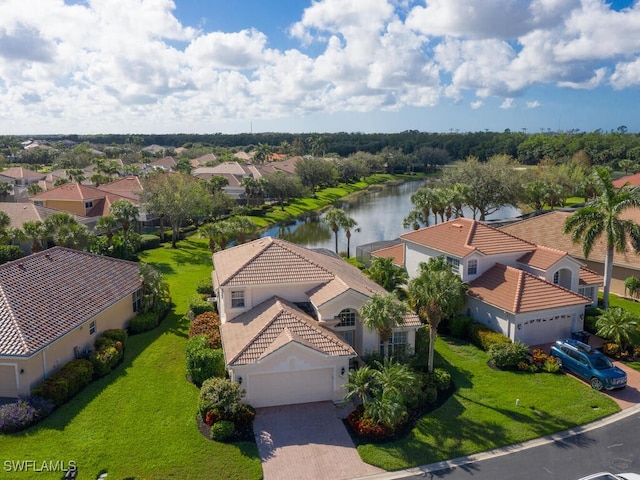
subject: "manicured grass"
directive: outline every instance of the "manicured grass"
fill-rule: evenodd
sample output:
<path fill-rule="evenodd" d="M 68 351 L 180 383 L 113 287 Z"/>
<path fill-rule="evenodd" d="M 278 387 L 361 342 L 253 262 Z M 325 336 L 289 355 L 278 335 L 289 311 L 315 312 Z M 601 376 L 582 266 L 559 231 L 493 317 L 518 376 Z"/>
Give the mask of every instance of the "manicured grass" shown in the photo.
<path fill-rule="evenodd" d="M 0 459 L 3 465 L 6 460 L 72 460 L 77 463 L 79 478 L 94 479 L 103 470 L 108 472 L 108 478 L 165 479 L 257 479 L 263 476 L 255 443 L 225 444 L 210 442 L 199 433 L 196 424 L 198 389 L 186 381 L 184 359 L 188 325 L 183 319 L 189 297 L 194 294 L 197 282 L 211 274 L 211 256 L 203 240 L 189 239 L 179 243 L 179 250 L 166 247 L 143 253 L 143 260 L 159 268 L 170 285 L 172 297 L 176 305 L 175 311 L 154 331 L 127 339 L 124 363 L 106 377 L 92 384 L 71 401 L 34 428 L 17 434 L 0 436 Z M 61 479 L 61 473 L 31 473 L 9 474 L 6 478 Z"/>
<path fill-rule="evenodd" d="M 609 307 L 619 307 L 624 309 L 628 311 L 634 315 L 640 317 L 640 302 L 635 301 L 622 298 L 614 294 L 610 293 L 609 298 Z M 602 292 L 599 293 L 599 298 L 602 299 Z"/>
<path fill-rule="evenodd" d="M 406 437 L 397 441 L 381 444 L 364 444 L 357 446 L 363 461 L 388 470 L 393 470 L 450 459 L 517 443 L 586 423 L 619 411 L 617 404 L 605 395 L 597 392 L 569 375 L 496 371 L 488 367 L 486 353 L 467 343 L 448 338 L 440 338 L 436 345 L 437 365 L 450 371 L 457 391 L 442 406 L 423 417 Z"/>

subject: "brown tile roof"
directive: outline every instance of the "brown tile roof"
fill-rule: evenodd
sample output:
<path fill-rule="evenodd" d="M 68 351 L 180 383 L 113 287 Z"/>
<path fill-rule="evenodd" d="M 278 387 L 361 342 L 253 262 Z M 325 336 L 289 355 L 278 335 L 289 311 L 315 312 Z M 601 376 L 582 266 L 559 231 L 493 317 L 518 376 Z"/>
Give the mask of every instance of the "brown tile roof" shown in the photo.
<path fill-rule="evenodd" d="M 528 242 L 499 230 L 481 223 L 477 221 L 465 218 L 459 218 L 447 222 L 413 231 L 401 235 L 402 240 L 425 246 L 459 257 L 463 257 L 475 251 L 488 255 L 531 251 L 536 247 Z"/>
<path fill-rule="evenodd" d="M 604 281 L 602 276 L 595 272 L 585 267 L 581 267 L 579 273 L 579 285 L 603 285 Z"/>
<path fill-rule="evenodd" d="M 404 267 L 404 244 L 398 244 L 371 252 L 371 256 L 375 257 L 384 258 L 391 258 L 394 265 L 400 267 Z"/>
<path fill-rule="evenodd" d="M 100 185 L 97 189 L 104 191 L 117 194 L 129 198 L 138 202 L 141 192 L 143 192 L 144 188 L 138 176 L 129 176 L 104 185 Z"/>
<path fill-rule="evenodd" d="M 475 298 L 515 314 L 562 307 L 571 305 L 590 304 L 591 300 L 576 293 L 545 281 L 528 273 L 518 269 L 500 264 L 496 264 L 479 277 L 470 283 L 470 287 L 467 293 L 470 297 Z"/>
<path fill-rule="evenodd" d="M 10 216 L 10 227 L 21 228 L 25 221 L 43 221 L 52 215 L 61 211 L 41 206 L 37 206 L 31 203 L 22 203 L 0 202 L 0 210 L 4 211 Z M 73 216 L 80 222 L 85 222 L 89 219 L 85 217 L 79 216 Z"/>
<path fill-rule="evenodd" d="M 0 266 L 0 355 L 12 355 L 29 356 L 80 325 L 141 287 L 139 267 L 136 263 L 59 247 L 55 247 Z"/>
<path fill-rule="evenodd" d="M 563 233 L 565 221 L 574 212 L 560 211 L 554 211 L 547 213 L 504 226 L 500 230 L 539 245 L 543 245 L 549 247 L 568 252 L 573 257 L 579 259 L 585 259 L 582 249 L 582 245 L 573 243 L 570 236 Z M 614 264 L 640 270 L 640 256 L 634 253 L 632 248 L 629 244 L 628 252 L 624 253 L 614 252 Z M 606 244 L 604 239 L 599 239 L 595 243 L 588 260 L 604 263 Z M 640 223 L 640 209 L 630 209 L 623 212 L 622 217 Z"/>
<path fill-rule="evenodd" d="M 154 167 L 160 167 L 173 168 L 177 163 L 177 162 L 174 157 L 168 156 L 164 157 L 154 161 L 150 162 L 149 166 L 150 165 Z"/>
<path fill-rule="evenodd" d="M 356 356 L 354 349 L 340 339 L 332 332 L 318 324 L 318 322 L 292 304 L 277 297 L 273 297 L 253 309 L 221 325 L 221 333 L 226 363 L 233 366 L 254 363 L 292 342 L 300 344 L 329 356 Z"/>
<path fill-rule="evenodd" d="M 611 182 L 616 188 L 620 188 L 625 186 L 628 182 L 629 186 L 640 186 L 640 173 L 636 173 L 636 174 L 625 176 Z"/>
<path fill-rule="evenodd" d="M 79 201 L 100 199 L 105 197 L 106 192 L 93 187 L 77 183 L 66 183 L 47 191 L 39 193 L 31 197 L 34 200 L 58 200 Z"/>
<path fill-rule="evenodd" d="M 546 270 L 563 258 L 569 256 L 566 252 L 543 246 L 537 246 L 534 251 L 528 252 L 518 259 L 518 262 L 525 264 L 537 269 Z"/>
<path fill-rule="evenodd" d="M 28 179 L 37 180 L 44 179 L 46 176 L 46 174 L 39 173 L 22 167 L 12 167 L 7 169 L 0 172 L 1 175 L 12 178 L 17 179 L 23 179 L 30 180 Z"/>

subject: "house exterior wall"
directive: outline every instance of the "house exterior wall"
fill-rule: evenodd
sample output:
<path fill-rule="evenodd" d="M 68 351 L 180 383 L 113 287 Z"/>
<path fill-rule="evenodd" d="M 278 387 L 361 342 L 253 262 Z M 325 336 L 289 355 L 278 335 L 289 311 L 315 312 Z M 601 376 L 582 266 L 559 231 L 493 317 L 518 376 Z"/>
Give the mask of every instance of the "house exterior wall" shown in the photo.
<path fill-rule="evenodd" d="M 9 371 L 13 369 L 17 374 L 15 385 L 15 392 L 5 391 L 0 385 L 0 396 L 16 397 L 22 395 L 29 395 L 31 389 L 47 376 L 55 372 L 62 366 L 75 358 L 74 347 L 79 347 L 81 351 L 87 349 L 93 349 L 93 344 L 98 336 L 105 330 L 115 328 L 123 328 L 127 326 L 129 320 L 134 316 L 132 299 L 133 295 L 129 294 L 108 309 L 95 316 L 30 357 L 0 356 L 0 382 L 7 377 Z M 91 322 L 95 322 L 96 330 L 94 334 L 90 334 L 90 326 Z"/>
<path fill-rule="evenodd" d="M 471 297 L 467 297 L 467 305 L 468 313 L 474 321 L 482 323 L 493 330 L 501 333 L 514 340 L 514 331 L 515 315 L 502 309 L 496 307 L 485 303 L 477 299 Z"/>
<path fill-rule="evenodd" d="M 230 377 L 232 381 L 239 382 L 240 377 L 242 377 L 241 387 L 247 392 L 242 402 L 256 406 L 263 406 L 267 400 L 264 392 L 259 391 L 253 386 L 266 375 L 276 375 L 269 378 L 284 380 L 280 388 L 292 390 L 277 393 L 283 396 L 290 396 L 290 403 L 298 403 L 298 390 L 316 390 L 317 373 L 328 375 L 332 378 L 324 377 L 328 384 L 325 391 L 328 400 L 339 401 L 343 399 L 345 392 L 344 385 L 347 380 L 349 368 L 349 357 L 341 357 L 329 356 L 292 342 L 256 363 L 248 365 L 237 366 L 230 368 Z M 287 386 L 284 375 L 301 372 L 303 375 L 297 375 L 294 383 Z"/>
<path fill-rule="evenodd" d="M 86 216 L 86 213 L 83 202 L 74 201 L 52 200 L 44 200 L 42 204 L 43 206 L 54 209 L 82 216 Z"/>

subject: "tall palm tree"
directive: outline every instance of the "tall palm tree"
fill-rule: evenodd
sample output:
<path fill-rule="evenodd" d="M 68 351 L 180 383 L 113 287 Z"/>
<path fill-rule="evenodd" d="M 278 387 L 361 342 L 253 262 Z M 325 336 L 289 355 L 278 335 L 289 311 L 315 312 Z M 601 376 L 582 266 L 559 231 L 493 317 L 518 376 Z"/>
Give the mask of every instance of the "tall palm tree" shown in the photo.
<path fill-rule="evenodd" d="M 259 143 L 255 149 L 254 158 L 258 163 L 263 164 L 271 159 L 272 153 L 271 146 L 267 144 L 263 143 Z"/>
<path fill-rule="evenodd" d="M 395 292 L 407 283 L 408 277 L 406 269 L 395 266 L 391 258 L 375 257 L 372 261 L 370 267 L 367 272 L 367 275 L 375 282 L 390 292 Z"/>
<path fill-rule="evenodd" d="M 329 228 L 333 231 L 335 238 L 335 251 L 338 255 L 338 233 L 341 227 L 344 223 L 346 218 L 346 214 L 344 210 L 334 207 L 330 207 L 325 213 L 322 218 L 322 221 L 329 226 Z"/>
<path fill-rule="evenodd" d="M 342 222 L 340 227 L 345 230 L 345 234 L 347 239 L 347 258 L 350 258 L 350 242 L 352 234 L 351 233 L 352 229 L 357 232 L 361 230 L 357 228 L 357 221 L 345 213 L 344 218 L 342 218 Z"/>
<path fill-rule="evenodd" d="M 640 226 L 631 220 L 620 219 L 623 210 L 633 207 L 640 207 L 640 190 L 636 188 L 630 188 L 626 186 L 619 188 L 613 186 L 609 172 L 604 167 L 596 167 L 592 175 L 592 180 L 596 193 L 596 197 L 566 219 L 564 227 L 564 234 L 571 234 L 571 238 L 574 243 L 582 243 L 584 257 L 588 258 L 597 240 L 604 236 L 606 243 L 606 250 L 604 268 L 604 284 L 603 305 L 604 309 L 608 309 L 610 287 L 612 275 L 614 251 L 621 253 L 627 252 L 629 238 L 632 248 L 636 253 L 640 253 Z"/>
<path fill-rule="evenodd" d="M 451 271 L 443 256 L 430 258 L 427 263 L 423 262 L 419 263 L 419 275 L 409 282 L 408 290 L 409 304 L 422 321 L 429 325 L 429 342 L 428 371 L 433 372 L 433 355 L 438 326 L 442 319 L 457 314 L 465 303 L 465 295 L 468 285 L 462 281 L 460 277 Z"/>
<path fill-rule="evenodd" d="M 110 208 L 110 213 L 116 220 L 120 226 L 122 233 L 123 242 L 125 247 L 125 251 L 128 252 L 129 248 L 129 234 L 132 228 L 137 222 L 139 214 L 139 207 L 129 201 L 124 199 L 114 201 Z"/>
<path fill-rule="evenodd" d="M 96 224 L 96 230 L 103 233 L 107 237 L 109 246 L 112 246 L 113 242 L 113 238 L 118 228 L 118 223 L 116 219 L 113 215 L 109 214 L 100 217 Z"/>
<path fill-rule="evenodd" d="M 26 237 L 31 240 L 31 253 L 35 253 L 44 250 L 46 247 L 46 240 L 48 236 L 47 225 L 43 222 L 39 220 L 33 221 L 25 221 L 22 226 L 22 229 Z"/>
<path fill-rule="evenodd" d="M 404 323 L 407 310 L 405 304 L 399 301 L 394 294 L 389 293 L 385 295 L 376 294 L 360 308 L 360 315 L 363 323 L 368 329 L 377 331 L 383 346 L 383 356 L 388 357 L 390 352 L 388 350 L 388 343 L 391 338 L 393 333 L 393 329 Z"/>

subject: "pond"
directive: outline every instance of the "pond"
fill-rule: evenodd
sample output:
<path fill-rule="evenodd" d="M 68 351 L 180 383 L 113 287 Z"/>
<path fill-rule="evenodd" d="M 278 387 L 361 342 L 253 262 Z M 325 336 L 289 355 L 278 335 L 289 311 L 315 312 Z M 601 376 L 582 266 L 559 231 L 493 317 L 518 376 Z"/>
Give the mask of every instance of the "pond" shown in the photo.
<path fill-rule="evenodd" d="M 410 198 L 413 193 L 425 184 L 424 181 L 409 181 L 398 185 L 388 185 L 371 188 L 352 197 L 335 202 L 335 206 L 342 209 L 357 222 L 357 230 L 352 231 L 350 254 L 354 257 L 356 246 L 383 240 L 392 240 L 411 230 L 403 227 L 403 220 L 413 208 Z M 320 221 L 320 215 L 314 214 L 288 223 L 275 226 L 264 232 L 262 236 L 270 236 L 284 239 L 309 248 L 326 248 L 335 250 L 335 238 L 333 232 Z M 505 207 L 486 218 L 490 220 L 513 217 L 520 215 L 519 209 L 511 207 Z M 346 252 L 347 244 L 345 233 L 341 230 L 338 234 L 338 252 Z M 465 212 L 465 216 L 472 217 L 470 210 Z M 435 224 L 431 216 L 430 225 Z"/>

